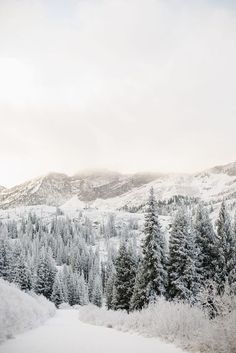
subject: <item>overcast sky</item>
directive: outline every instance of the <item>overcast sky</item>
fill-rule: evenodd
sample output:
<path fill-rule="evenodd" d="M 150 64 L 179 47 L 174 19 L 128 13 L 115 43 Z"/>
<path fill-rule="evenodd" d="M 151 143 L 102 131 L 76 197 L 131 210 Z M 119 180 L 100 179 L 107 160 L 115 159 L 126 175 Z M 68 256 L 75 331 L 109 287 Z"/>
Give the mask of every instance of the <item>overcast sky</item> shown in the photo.
<path fill-rule="evenodd" d="M 85 168 L 105 168 L 127 172 L 148 170 L 152 171 L 193 172 L 215 165 L 236 160 L 236 8 L 233 1 L 201 0 L 6 0 L 0 0 L 0 185 L 10 186 L 50 171 L 65 172 L 71 174 Z"/>

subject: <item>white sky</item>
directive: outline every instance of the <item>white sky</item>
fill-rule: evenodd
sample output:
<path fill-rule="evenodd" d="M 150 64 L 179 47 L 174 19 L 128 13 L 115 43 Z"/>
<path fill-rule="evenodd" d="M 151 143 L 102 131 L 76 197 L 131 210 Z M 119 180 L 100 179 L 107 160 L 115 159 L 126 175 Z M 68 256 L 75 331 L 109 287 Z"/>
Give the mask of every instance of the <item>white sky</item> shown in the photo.
<path fill-rule="evenodd" d="M 215 165 L 236 160 L 236 9 L 231 1 L 202 0 L 4 0 L 0 0 L 0 185 L 10 186 L 35 176 L 52 171 L 72 173 L 85 168 L 107 168 L 127 172 L 148 170 L 153 171 L 193 172 Z"/>

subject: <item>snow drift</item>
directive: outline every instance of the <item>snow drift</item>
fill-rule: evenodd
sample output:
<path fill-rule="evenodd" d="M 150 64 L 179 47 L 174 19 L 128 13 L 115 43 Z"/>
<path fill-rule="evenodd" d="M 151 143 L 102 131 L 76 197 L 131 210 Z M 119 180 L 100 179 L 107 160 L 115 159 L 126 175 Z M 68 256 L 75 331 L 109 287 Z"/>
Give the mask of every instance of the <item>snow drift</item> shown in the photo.
<path fill-rule="evenodd" d="M 16 334 L 20 333 L 38 326 L 46 321 L 50 317 L 54 315 L 56 311 L 55 306 L 42 296 L 38 296 L 34 294 L 28 294 L 23 292 L 14 285 L 7 282 L 0 278 L 0 341 L 3 341 L 9 338 L 11 338 Z"/>
<path fill-rule="evenodd" d="M 135 332 L 148 337 L 156 337 L 161 338 L 166 341 L 175 343 L 179 347 L 196 352 L 223 353 L 236 353 L 236 338 L 235 334 L 236 320 L 236 312 L 235 310 L 226 316 L 213 320 L 209 320 L 201 309 L 197 307 L 191 307 L 190 305 L 183 303 L 166 302 L 163 298 L 155 304 L 149 306 L 148 308 L 128 314 L 124 311 L 109 311 L 104 308 L 100 309 L 91 305 L 81 308 L 79 316 L 81 321 L 91 324 L 113 328 L 126 332 Z"/>

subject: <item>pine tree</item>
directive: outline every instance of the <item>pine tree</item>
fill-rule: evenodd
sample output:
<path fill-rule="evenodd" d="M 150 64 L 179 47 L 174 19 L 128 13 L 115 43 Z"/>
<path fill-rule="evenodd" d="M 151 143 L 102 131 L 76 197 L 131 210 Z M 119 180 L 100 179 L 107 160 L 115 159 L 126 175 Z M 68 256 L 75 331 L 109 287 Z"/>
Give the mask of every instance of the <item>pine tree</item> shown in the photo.
<path fill-rule="evenodd" d="M 217 258 L 216 257 L 216 238 L 211 221 L 210 220 L 209 215 L 206 209 L 200 204 L 197 210 L 194 227 L 195 233 L 196 255 L 196 269 L 199 288 L 204 287 L 207 281 L 209 281 L 213 279 L 215 275 L 215 270 Z"/>
<path fill-rule="evenodd" d="M 74 274 L 72 270 L 71 266 L 69 266 L 64 268 L 64 275 L 66 286 L 67 295 L 67 299 L 69 304 L 72 305 L 78 304 L 76 298 L 77 297 L 75 294 L 75 281 Z"/>
<path fill-rule="evenodd" d="M 108 310 L 113 309 L 113 291 L 115 284 L 116 277 L 115 272 L 111 272 L 109 277 L 108 278 L 105 289 L 106 305 L 106 306 Z"/>
<path fill-rule="evenodd" d="M 196 295 L 196 287 L 197 281 L 195 267 L 195 254 L 193 234 L 191 231 L 189 218 L 185 210 L 186 209 L 180 209 L 177 213 L 173 223 L 170 237 L 169 246 L 169 259 L 168 272 L 169 276 L 168 293 L 168 297 L 171 299 L 186 300 L 190 302 L 190 303 L 194 302 Z"/>
<path fill-rule="evenodd" d="M 72 279 L 73 277 L 72 284 L 72 288 L 73 294 L 72 298 L 71 305 L 79 305 L 80 303 L 80 302 L 79 283 L 78 285 L 79 281 L 79 275 L 77 273 L 73 273 Z"/>
<path fill-rule="evenodd" d="M 51 301 L 53 301 L 57 308 L 64 302 L 63 288 L 61 280 L 59 273 L 57 273 L 57 274 L 54 281 L 52 291 L 51 298 L 50 296 Z"/>
<path fill-rule="evenodd" d="M 85 282 L 83 273 L 78 277 L 77 286 L 77 290 L 79 301 L 79 303 L 78 304 L 82 306 L 85 305 L 87 305 L 89 301 L 88 298 L 88 290 L 86 282 Z"/>
<path fill-rule="evenodd" d="M 12 274 L 11 273 L 11 268 L 12 258 L 13 252 L 6 234 L 3 234 L 0 238 L 0 277 L 4 278 L 3 279 L 11 281 Z"/>
<path fill-rule="evenodd" d="M 68 286 L 68 267 L 67 265 L 63 265 L 62 271 L 60 272 L 60 276 L 62 288 L 63 296 L 63 300 L 65 303 L 69 303 Z"/>
<path fill-rule="evenodd" d="M 234 218 L 233 236 L 233 250 L 232 263 L 234 263 L 234 265 L 233 265 L 229 275 L 229 281 L 232 292 L 236 295 L 236 212 Z"/>
<path fill-rule="evenodd" d="M 94 274 L 92 270 L 89 271 L 88 282 L 88 292 L 89 302 L 92 302 L 93 293 L 94 283 Z"/>
<path fill-rule="evenodd" d="M 40 255 L 39 264 L 37 270 L 37 277 L 35 285 L 35 290 L 37 294 L 41 294 L 45 296 L 46 298 L 50 299 L 51 295 L 52 295 L 53 285 L 56 273 L 56 270 L 51 254 L 44 249 L 46 248 L 42 248 Z"/>
<path fill-rule="evenodd" d="M 112 309 L 117 307 L 117 292 L 116 287 L 117 286 L 113 285 L 112 294 L 111 307 Z"/>
<path fill-rule="evenodd" d="M 235 240 L 229 214 L 226 208 L 225 202 L 222 202 L 217 223 L 217 257 L 218 259 L 216 269 L 216 274 L 215 278 L 218 285 L 219 293 L 223 294 L 226 281 L 228 280 L 230 286 L 234 285 L 235 277 L 235 270 L 236 264 L 235 253 L 236 251 Z"/>
<path fill-rule="evenodd" d="M 31 290 L 32 286 L 32 282 L 31 277 L 32 275 L 30 270 L 26 259 L 26 255 L 23 252 L 23 248 L 22 251 L 19 257 L 16 261 L 15 273 L 15 277 L 14 282 L 19 285 L 20 289 L 26 291 Z"/>
<path fill-rule="evenodd" d="M 102 291 L 102 283 L 100 275 L 99 274 L 95 277 L 94 284 L 92 295 L 92 303 L 97 306 L 100 307 L 102 306 L 102 296 L 103 298 Z"/>
<path fill-rule="evenodd" d="M 142 248 L 143 250 L 143 255 L 142 262 L 140 266 L 139 279 L 135 285 L 135 291 L 141 293 L 140 302 L 138 305 L 136 297 L 136 306 L 140 307 L 154 300 L 159 296 L 164 295 L 166 290 L 166 284 L 167 276 L 165 267 L 166 263 L 166 256 L 165 251 L 166 247 L 164 237 L 161 228 L 157 213 L 157 203 L 154 196 L 154 190 L 151 188 L 145 216 L 145 222 L 144 231 L 145 237 Z M 137 288 L 138 284 L 142 286 L 140 289 Z M 145 286 L 145 295 L 142 291 Z M 135 301 L 132 298 L 132 303 Z"/>
<path fill-rule="evenodd" d="M 105 268 L 104 290 L 105 294 L 106 301 L 106 305 L 108 309 L 108 310 L 113 308 L 112 305 L 113 293 L 113 289 L 115 282 L 115 268 L 114 264 L 115 260 L 113 261 L 114 256 L 113 255 L 112 249 L 110 247 L 108 242 L 108 247 L 107 252 L 108 250 L 108 256 Z"/>
<path fill-rule="evenodd" d="M 165 262 L 165 243 L 163 234 L 161 228 L 157 213 L 157 204 L 154 195 L 154 191 L 151 187 L 147 210 L 145 217 L 145 231 L 144 229 L 145 237 L 143 247 L 143 256 L 142 265 L 144 273 L 146 279 L 147 289 L 147 300 L 148 302 L 158 296 L 165 294 L 166 277 Z"/>
<path fill-rule="evenodd" d="M 142 260 L 139 264 L 136 275 L 134 287 L 133 294 L 131 298 L 130 305 L 130 310 L 140 310 L 147 305 L 146 290 L 146 283 L 145 274 L 142 262 Z"/>
<path fill-rule="evenodd" d="M 115 264 L 115 271 L 116 273 L 114 285 L 116 289 L 116 297 L 115 301 L 116 305 L 112 308 L 119 311 L 119 309 L 129 311 L 130 307 L 130 302 L 133 292 L 135 280 L 136 270 L 136 264 L 135 259 L 130 249 L 128 249 L 126 244 L 127 243 L 123 242 L 120 247 L 117 258 Z"/>

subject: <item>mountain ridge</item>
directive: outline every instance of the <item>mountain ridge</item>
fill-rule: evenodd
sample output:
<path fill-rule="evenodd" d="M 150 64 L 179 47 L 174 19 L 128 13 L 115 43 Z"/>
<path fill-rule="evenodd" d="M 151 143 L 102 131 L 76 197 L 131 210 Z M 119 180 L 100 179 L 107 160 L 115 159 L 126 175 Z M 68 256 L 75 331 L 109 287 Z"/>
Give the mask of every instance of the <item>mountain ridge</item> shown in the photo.
<path fill-rule="evenodd" d="M 160 173 L 146 172 L 126 174 L 107 170 L 97 170 L 83 171 L 71 176 L 63 173 L 59 173 L 51 172 L 41 177 L 35 178 L 10 188 L 0 188 L 0 209 L 6 209 L 21 206 L 41 205 L 56 206 L 61 206 L 66 203 L 72 198 L 77 197 L 80 202 L 88 203 L 96 205 L 114 203 L 112 200 L 117 202 L 121 208 L 133 203 L 136 207 L 143 202 L 143 200 L 152 185 L 159 200 L 160 199 L 167 199 L 177 195 L 195 197 L 205 200 L 213 200 L 227 198 L 236 198 L 236 162 L 211 168 L 199 173 L 190 174 L 182 173 Z"/>

